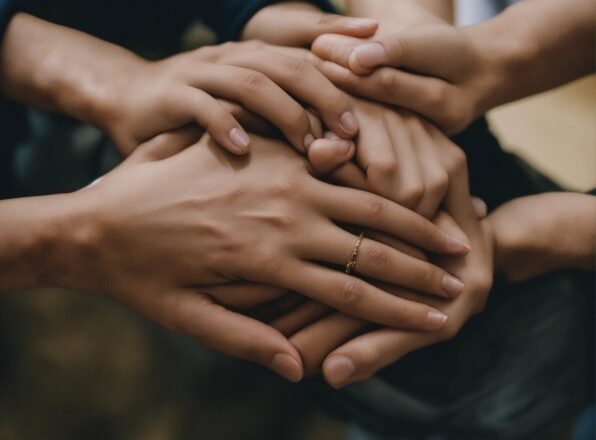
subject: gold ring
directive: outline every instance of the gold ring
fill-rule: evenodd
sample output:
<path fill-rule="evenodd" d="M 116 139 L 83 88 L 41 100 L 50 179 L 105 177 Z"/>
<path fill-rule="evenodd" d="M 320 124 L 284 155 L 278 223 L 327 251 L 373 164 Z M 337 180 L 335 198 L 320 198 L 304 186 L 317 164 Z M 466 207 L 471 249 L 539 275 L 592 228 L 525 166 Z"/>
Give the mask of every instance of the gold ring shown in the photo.
<path fill-rule="evenodd" d="M 348 274 L 351 274 L 355 268 L 357 263 L 357 259 L 359 250 L 363 240 L 364 233 L 361 233 L 356 242 L 350 257 L 350 259 L 346 266 L 346 271 L 344 271 Z"/>

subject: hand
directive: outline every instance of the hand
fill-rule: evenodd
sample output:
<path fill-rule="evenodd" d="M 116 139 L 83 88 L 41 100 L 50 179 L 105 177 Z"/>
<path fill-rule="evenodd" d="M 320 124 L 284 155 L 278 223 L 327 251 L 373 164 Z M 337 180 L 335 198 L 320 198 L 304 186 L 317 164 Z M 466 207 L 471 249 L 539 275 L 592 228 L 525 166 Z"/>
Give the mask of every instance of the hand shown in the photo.
<path fill-rule="evenodd" d="M 574 269 L 583 270 L 594 270 L 595 260 L 596 226 L 594 222 L 596 215 L 596 197 L 590 195 L 560 192 L 535 195 L 516 199 L 501 206 L 487 218 L 495 235 L 495 257 L 497 270 L 512 282 L 520 282 L 556 270 Z"/>
<path fill-rule="evenodd" d="M 270 50 L 258 43 L 231 43 L 221 46 L 207 47 L 172 57 L 156 63 L 142 63 L 129 76 L 129 81 L 123 81 L 123 88 L 113 106 L 114 114 L 104 125 L 118 144 L 131 148 L 139 143 L 160 133 L 196 122 L 202 127 L 206 127 L 215 140 L 233 153 L 247 153 L 249 137 L 233 117 L 215 98 L 220 98 L 236 102 L 278 127 L 297 149 L 304 152 L 321 133 L 304 108 L 292 96 L 296 97 L 316 110 L 328 128 L 342 138 L 351 138 L 358 130 L 358 124 L 352 114 L 350 100 L 313 67 Z"/>
<path fill-rule="evenodd" d="M 435 127 L 417 116 L 408 112 L 389 108 L 383 105 L 355 99 L 353 108 L 360 125 L 360 131 L 356 141 L 356 152 L 353 163 L 347 163 L 331 174 L 333 181 L 348 186 L 368 191 L 385 197 L 419 213 L 428 218 L 432 218 L 443 201 L 448 189 L 450 180 L 455 178 L 454 173 L 459 172 L 459 164 L 466 159 L 463 152 Z M 319 140 L 313 144 L 309 150 L 309 159 L 315 168 L 322 171 L 328 169 L 327 162 L 336 163 L 337 154 L 334 147 L 328 147 L 325 142 Z"/>
<path fill-rule="evenodd" d="M 327 381 L 336 388 L 368 378 L 378 370 L 396 361 L 411 351 L 454 337 L 470 316 L 482 310 L 491 285 L 493 268 L 492 255 L 493 235 L 488 221 L 479 222 L 472 206 L 467 187 L 467 174 L 465 164 L 460 164 L 460 177 L 452 183 L 446 202 L 447 209 L 453 212 L 453 218 L 442 213 L 435 221 L 453 234 L 461 234 L 456 221 L 469 237 L 472 249 L 469 255 L 458 261 L 451 259 L 439 259 L 438 263 L 464 279 L 466 287 L 462 296 L 452 300 L 437 299 L 406 293 L 405 297 L 429 303 L 442 310 L 449 311 L 449 320 L 443 328 L 434 332 L 423 333 L 385 328 L 377 330 L 365 331 L 371 324 L 343 314 L 335 313 L 319 320 L 327 311 L 295 312 L 273 322 L 273 326 L 289 337 L 300 353 L 306 374 L 313 374 L 322 369 Z M 398 295 L 404 295 L 403 291 L 382 286 Z M 305 327 L 303 322 L 308 322 L 317 321 Z"/>
<path fill-rule="evenodd" d="M 268 6 L 258 11 L 246 25 L 241 36 L 241 40 L 260 40 L 272 44 L 281 46 L 302 47 L 310 46 L 315 39 L 320 35 L 328 33 L 347 35 L 355 37 L 370 37 L 375 33 L 378 27 L 378 21 L 370 18 L 355 18 L 325 13 L 310 3 L 298 2 L 285 2 Z"/>
<path fill-rule="evenodd" d="M 427 117 L 448 133 L 456 133 L 467 127 L 472 120 L 481 115 L 488 109 L 488 97 L 499 80 L 501 73 L 498 65 L 491 61 L 494 54 L 488 53 L 466 31 L 446 24 L 436 24 L 416 27 L 366 42 L 352 38 L 333 35 L 326 35 L 319 38 L 313 46 L 314 53 L 325 60 L 332 61 L 336 65 L 322 64 L 319 69 L 338 86 L 352 93 L 408 109 Z"/>
<path fill-rule="evenodd" d="M 319 264 L 345 266 L 357 237 L 334 225 L 339 222 L 386 232 L 433 252 L 464 255 L 468 248 L 459 240 L 453 240 L 430 222 L 408 210 L 379 197 L 359 191 L 332 186 L 310 177 L 305 161 L 278 142 L 253 138 L 255 149 L 249 158 L 235 158 L 228 155 L 207 138 L 184 151 L 175 154 L 194 140 L 192 131 L 158 138 L 133 154 L 125 164 L 106 176 L 97 184 L 82 191 L 86 205 L 92 204 L 89 224 L 77 235 L 87 258 L 76 258 L 78 270 L 67 273 L 86 274 L 66 286 L 106 292 L 143 310 L 136 293 L 140 288 L 148 295 L 167 295 L 170 290 L 188 290 L 190 286 L 217 284 L 240 280 L 269 284 L 297 292 L 344 312 L 387 325 L 431 329 L 439 327 L 444 318 L 430 307 L 395 298 L 359 279 Z M 361 247 L 357 272 L 363 275 L 439 296 L 456 296 L 460 289 L 451 275 L 429 263 L 415 259 L 368 238 Z"/>

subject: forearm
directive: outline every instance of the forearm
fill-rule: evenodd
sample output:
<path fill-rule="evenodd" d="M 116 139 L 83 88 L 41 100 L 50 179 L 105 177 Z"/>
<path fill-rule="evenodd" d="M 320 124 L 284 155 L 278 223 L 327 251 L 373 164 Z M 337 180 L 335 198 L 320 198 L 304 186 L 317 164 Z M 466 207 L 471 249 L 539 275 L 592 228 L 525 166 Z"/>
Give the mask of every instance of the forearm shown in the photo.
<path fill-rule="evenodd" d="M 544 91 L 548 90 L 594 72 L 596 48 L 596 0 L 526 0 L 505 10 L 502 14 L 491 20 L 464 29 L 477 43 L 480 51 L 490 58 L 497 78 L 492 89 L 484 98 L 483 110 L 488 110 L 493 107 Z"/>
<path fill-rule="evenodd" d="M 126 76 L 120 75 L 123 69 L 144 61 L 126 50 L 78 31 L 50 23 L 20 12 L 11 20 L 0 48 L 0 93 L 12 99 L 50 111 L 60 112 L 87 122 L 104 129 L 112 113 L 112 103 L 119 87 L 115 84 Z"/>
<path fill-rule="evenodd" d="M 496 269 L 512 281 L 519 281 L 531 278 L 551 271 L 567 269 L 594 270 L 595 266 L 596 226 L 596 197 L 587 195 L 572 193 L 549 193 L 517 199 L 504 205 L 487 218 L 494 233 L 495 241 L 495 259 Z"/>
<path fill-rule="evenodd" d="M 91 275 L 74 268 L 72 263 L 83 261 L 79 244 L 85 241 L 84 205 L 73 200 L 79 195 L 53 195 L 0 201 L 0 291 L 42 287 L 61 287 L 70 288 L 81 287 L 83 279 Z"/>
<path fill-rule="evenodd" d="M 453 22 L 454 12 L 454 5 L 452 0 L 391 0 L 391 6 L 395 7 L 406 8 L 411 7 L 417 9 L 423 8 L 432 14 L 449 22 Z M 346 0 L 346 14 L 353 16 L 365 16 L 370 15 L 372 11 L 374 17 L 382 17 L 386 12 L 388 3 L 387 0 Z M 410 23 L 414 25 L 417 23 Z"/>

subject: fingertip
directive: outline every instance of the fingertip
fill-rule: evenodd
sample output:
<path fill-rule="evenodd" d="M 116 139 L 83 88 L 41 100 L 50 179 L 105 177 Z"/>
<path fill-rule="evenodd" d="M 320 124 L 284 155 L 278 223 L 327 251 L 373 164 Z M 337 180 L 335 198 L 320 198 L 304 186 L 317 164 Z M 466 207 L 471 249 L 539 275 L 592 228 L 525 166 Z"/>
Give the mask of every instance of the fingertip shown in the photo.
<path fill-rule="evenodd" d="M 361 75 L 370 73 L 371 69 L 379 66 L 386 62 L 387 54 L 385 47 L 380 43 L 374 42 L 370 43 L 364 44 L 355 48 L 350 55 L 349 62 L 350 69 L 355 73 Z"/>
<path fill-rule="evenodd" d="M 273 358 L 269 367 L 273 371 L 293 383 L 297 383 L 301 381 L 304 374 L 302 365 L 292 356 L 286 353 L 277 353 Z"/>
<path fill-rule="evenodd" d="M 343 388 L 354 376 L 356 372 L 356 368 L 352 360 L 346 356 L 337 354 L 329 357 L 324 361 L 322 368 L 324 376 L 329 385 L 335 389 Z"/>
<path fill-rule="evenodd" d="M 231 144 L 230 147 L 230 151 L 235 154 L 242 155 L 248 154 L 250 150 L 250 137 L 244 130 L 240 128 L 235 127 L 230 130 L 228 137 Z"/>
<path fill-rule="evenodd" d="M 339 127 L 346 136 L 353 137 L 358 133 L 359 129 L 359 125 L 357 119 L 351 111 L 345 111 L 340 118 L 339 123 Z"/>
<path fill-rule="evenodd" d="M 451 235 L 446 235 L 445 240 L 445 251 L 450 254 L 458 256 L 464 256 L 468 254 L 472 250 L 469 244 Z"/>

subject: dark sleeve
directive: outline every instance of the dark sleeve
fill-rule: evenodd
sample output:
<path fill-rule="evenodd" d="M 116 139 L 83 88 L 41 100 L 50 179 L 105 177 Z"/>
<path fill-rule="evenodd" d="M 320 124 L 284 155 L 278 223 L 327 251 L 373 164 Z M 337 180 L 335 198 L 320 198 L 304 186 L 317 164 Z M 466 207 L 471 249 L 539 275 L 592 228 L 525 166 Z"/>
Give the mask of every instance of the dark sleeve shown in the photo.
<path fill-rule="evenodd" d="M 0 39 L 3 37 L 5 29 L 15 12 L 16 12 L 19 0 L 0 0 Z"/>
<path fill-rule="evenodd" d="M 204 2 L 209 4 L 203 6 L 202 17 L 205 24 L 215 31 L 218 36 L 218 41 L 223 42 L 238 39 L 243 28 L 253 15 L 261 9 L 269 5 L 281 2 L 278 0 L 218 0 L 220 1 Z M 307 2 L 315 5 L 327 12 L 336 12 L 330 0 L 308 0 Z"/>

